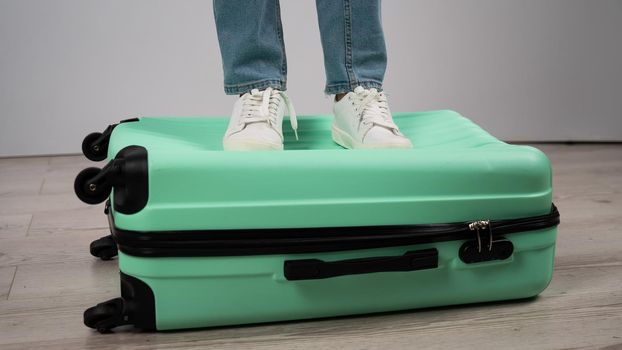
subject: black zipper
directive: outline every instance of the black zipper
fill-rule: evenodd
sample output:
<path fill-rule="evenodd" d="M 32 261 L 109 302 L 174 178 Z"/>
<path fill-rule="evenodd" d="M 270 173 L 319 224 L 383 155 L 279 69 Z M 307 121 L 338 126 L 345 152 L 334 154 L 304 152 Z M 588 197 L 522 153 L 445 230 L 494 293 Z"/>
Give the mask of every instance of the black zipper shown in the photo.
<path fill-rule="evenodd" d="M 121 251 L 129 255 L 149 257 L 223 256 L 307 253 L 340 251 L 398 246 L 457 240 L 477 239 L 480 251 L 484 243 L 505 234 L 545 229 L 559 225 L 559 212 L 553 204 L 548 214 L 520 219 L 462 222 L 443 224 L 372 226 L 354 227 L 302 228 L 211 230 L 142 232 L 115 228 L 112 210 L 107 210 L 111 232 Z"/>

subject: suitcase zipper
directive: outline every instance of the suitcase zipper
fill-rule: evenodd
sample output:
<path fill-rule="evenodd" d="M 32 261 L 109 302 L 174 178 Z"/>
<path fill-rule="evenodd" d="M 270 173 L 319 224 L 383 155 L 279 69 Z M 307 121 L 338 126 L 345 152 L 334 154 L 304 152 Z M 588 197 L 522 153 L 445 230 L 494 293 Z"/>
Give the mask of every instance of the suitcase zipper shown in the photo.
<path fill-rule="evenodd" d="M 526 218 L 502 220 L 483 220 L 445 224 L 382 226 L 314 228 L 243 229 L 225 230 L 175 231 L 140 232 L 115 228 L 112 210 L 108 210 L 109 223 L 113 235 L 121 251 L 129 255 L 155 257 L 212 256 L 227 256 L 324 252 L 379 248 L 458 240 L 466 240 L 461 250 L 461 258 L 474 262 L 498 259 L 510 254 L 514 247 L 509 247 L 502 235 L 550 228 L 559 225 L 559 212 L 553 204 L 551 210 L 548 214 Z"/>

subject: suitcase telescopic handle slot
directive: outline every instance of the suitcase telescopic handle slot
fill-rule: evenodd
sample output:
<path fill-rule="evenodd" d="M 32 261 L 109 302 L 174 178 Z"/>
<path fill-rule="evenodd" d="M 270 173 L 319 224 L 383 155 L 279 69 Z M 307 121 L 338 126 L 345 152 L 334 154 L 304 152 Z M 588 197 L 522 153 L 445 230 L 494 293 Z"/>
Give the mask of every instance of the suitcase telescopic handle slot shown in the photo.
<path fill-rule="evenodd" d="M 329 262 L 316 259 L 290 260 L 284 262 L 284 275 L 286 279 L 290 281 L 320 279 L 348 275 L 382 272 L 415 271 L 415 270 L 432 269 L 438 267 L 438 253 L 437 249 L 424 249 L 426 250 L 411 251 L 399 256 L 390 256 L 363 258 Z"/>

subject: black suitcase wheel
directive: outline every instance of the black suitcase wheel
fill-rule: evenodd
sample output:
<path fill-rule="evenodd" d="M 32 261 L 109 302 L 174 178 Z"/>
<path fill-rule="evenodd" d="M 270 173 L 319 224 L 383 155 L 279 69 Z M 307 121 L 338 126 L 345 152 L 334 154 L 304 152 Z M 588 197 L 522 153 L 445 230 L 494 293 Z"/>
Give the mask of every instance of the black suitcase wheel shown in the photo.
<path fill-rule="evenodd" d="M 100 161 L 106 159 L 107 155 L 108 147 L 108 140 L 103 138 L 103 134 L 99 132 L 94 132 L 89 134 L 83 139 L 82 146 L 82 151 L 85 156 L 90 160 L 95 161 Z"/>
<path fill-rule="evenodd" d="M 90 252 L 94 257 L 98 257 L 102 260 L 110 260 L 118 255 L 118 251 L 117 246 L 111 234 L 107 236 L 102 237 L 94 241 L 90 244 Z"/>
<path fill-rule="evenodd" d="M 84 324 L 88 327 L 95 329 L 101 333 L 109 333 L 111 329 L 123 325 L 129 324 L 126 316 L 124 312 L 124 300 L 121 298 L 115 298 L 99 304 L 86 310 L 83 315 Z"/>
<path fill-rule="evenodd" d="M 101 169 L 93 167 L 82 170 L 77 176 L 74 182 L 74 190 L 78 198 L 84 202 L 90 204 L 97 204 L 106 200 L 109 196 L 113 186 L 107 182 L 105 178 L 95 177 L 100 174 Z"/>

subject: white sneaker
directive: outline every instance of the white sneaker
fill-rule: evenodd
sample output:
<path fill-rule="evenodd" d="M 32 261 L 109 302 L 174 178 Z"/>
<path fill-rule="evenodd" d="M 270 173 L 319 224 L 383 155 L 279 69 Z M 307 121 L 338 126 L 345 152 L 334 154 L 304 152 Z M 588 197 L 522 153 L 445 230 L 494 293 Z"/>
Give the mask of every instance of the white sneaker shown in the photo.
<path fill-rule="evenodd" d="M 235 150 L 239 151 L 248 150 L 283 150 L 283 142 L 282 125 L 285 107 L 287 107 L 290 117 L 290 123 L 298 140 L 296 114 L 289 98 L 286 93 L 269 87 L 262 91 L 255 89 L 241 96 L 234 105 L 233 112 L 227 130 L 223 139 L 223 148 L 228 151 Z"/>
<path fill-rule="evenodd" d="M 332 137 L 335 142 L 345 148 L 352 149 L 391 148 L 412 148 L 412 142 L 400 132 L 397 125 L 393 122 L 386 96 L 383 92 L 379 92 L 373 88 L 368 90 L 358 85 L 353 92 L 348 93 L 339 101 L 335 102 L 333 109 L 334 115 L 334 121 L 332 127 Z"/>

